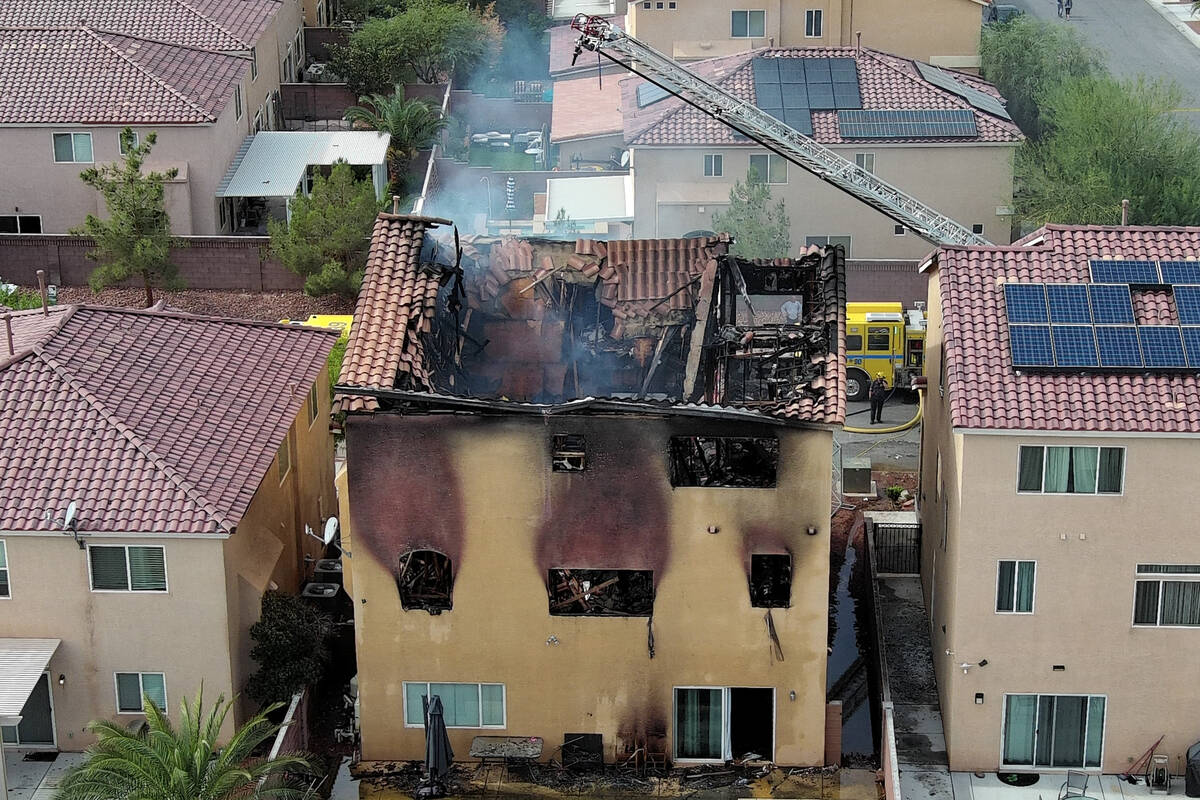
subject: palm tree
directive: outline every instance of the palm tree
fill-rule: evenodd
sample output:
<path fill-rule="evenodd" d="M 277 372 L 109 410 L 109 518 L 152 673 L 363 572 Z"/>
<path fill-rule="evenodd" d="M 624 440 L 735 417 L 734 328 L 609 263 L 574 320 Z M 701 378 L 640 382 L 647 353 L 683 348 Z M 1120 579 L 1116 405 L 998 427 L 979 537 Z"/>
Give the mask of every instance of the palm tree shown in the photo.
<path fill-rule="evenodd" d="M 313 771 L 307 760 L 297 755 L 281 755 L 272 760 L 254 754 L 281 729 L 265 717 L 280 705 L 268 706 L 238 729 L 224 747 L 217 746 L 220 729 L 234 702 L 221 696 L 210 711 L 203 711 L 203 689 L 190 705 L 186 699 L 180 705 L 181 716 L 177 730 L 148 696 L 144 698 L 147 724 L 142 731 L 131 731 L 122 725 L 106 720 L 91 721 L 87 728 L 97 736 L 97 742 L 86 750 L 87 760 L 70 771 L 60 784 L 55 800 L 248 800 L 255 798 L 286 800 L 305 797 L 304 791 L 295 784 L 295 776 Z"/>
<path fill-rule="evenodd" d="M 423 100 L 403 98 L 403 85 L 397 84 L 392 95 L 373 94 L 359 99 L 362 105 L 349 107 L 343 117 L 355 127 L 366 128 L 388 134 L 390 138 L 388 154 L 389 166 L 389 179 L 394 186 L 398 186 L 409 165 L 415 158 L 418 151 L 429 148 L 447 123 L 438 108 Z"/>

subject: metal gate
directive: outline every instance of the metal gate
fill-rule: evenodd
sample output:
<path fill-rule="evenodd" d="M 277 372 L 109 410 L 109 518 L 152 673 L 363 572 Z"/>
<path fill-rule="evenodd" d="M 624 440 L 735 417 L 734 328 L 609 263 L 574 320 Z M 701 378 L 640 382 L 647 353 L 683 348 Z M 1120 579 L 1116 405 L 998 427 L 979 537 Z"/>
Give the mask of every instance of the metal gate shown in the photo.
<path fill-rule="evenodd" d="M 877 522 L 874 527 L 873 534 L 877 572 L 883 574 L 920 574 L 921 529 L 920 523 L 897 524 L 893 523 L 882 524 Z"/>

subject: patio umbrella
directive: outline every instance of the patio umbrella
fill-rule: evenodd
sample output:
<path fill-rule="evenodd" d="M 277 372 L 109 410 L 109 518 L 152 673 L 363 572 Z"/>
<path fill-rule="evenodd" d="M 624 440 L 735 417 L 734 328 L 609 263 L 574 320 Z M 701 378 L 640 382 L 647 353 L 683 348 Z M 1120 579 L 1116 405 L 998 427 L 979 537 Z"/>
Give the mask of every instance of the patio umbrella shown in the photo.
<path fill-rule="evenodd" d="M 431 783 L 438 784 L 448 771 L 454 756 L 445 725 L 442 701 L 438 695 L 430 695 L 426 716 L 426 751 L 425 764 Z"/>

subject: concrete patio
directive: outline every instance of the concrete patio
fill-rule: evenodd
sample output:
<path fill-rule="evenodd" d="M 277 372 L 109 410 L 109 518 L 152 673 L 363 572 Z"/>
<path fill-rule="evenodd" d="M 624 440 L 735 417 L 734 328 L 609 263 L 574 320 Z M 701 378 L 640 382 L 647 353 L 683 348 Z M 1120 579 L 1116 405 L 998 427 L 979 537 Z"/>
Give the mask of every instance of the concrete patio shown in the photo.
<path fill-rule="evenodd" d="M 25 760 L 26 752 L 7 750 L 3 753 L 8 783 L 8 800 L 52 800 L 60 781 L 67 771 L 84 760 L 85 756 L 81 753 L 59 753 L 53 761 Z"/>
<path fill-rule="evenodd" d="M 995 772 L 986 772 L 982 778 L 972 773 L 953 772 L 951 776 L 954 800 L 1057 800 L 1060 788 L 1066 777 L 1062 772 L 1041 774 L 1036 783 L 1029 786 L 1015 787 L 1002 783 Z M 1151 792 L 1143 780 L 1134 785 L 1122 780 L 1116 775 L 1093 775 L 1089 780 L 1086 795 L 1094 800 L 1140 800 L 1151 797 Z M 1169 797 L 1185 797 L 1183 776 L 1173 776 Z M 1154 793 L 1155 797 L 1162 797 L 1162 793 Z"/>

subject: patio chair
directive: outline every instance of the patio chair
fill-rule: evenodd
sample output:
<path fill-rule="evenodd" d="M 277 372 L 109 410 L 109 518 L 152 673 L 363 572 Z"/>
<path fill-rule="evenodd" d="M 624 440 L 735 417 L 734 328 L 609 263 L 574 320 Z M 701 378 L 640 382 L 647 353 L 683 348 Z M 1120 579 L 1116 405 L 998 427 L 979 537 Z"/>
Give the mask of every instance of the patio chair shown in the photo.
<path fill-rule="evenodd" d="M 1061 785 L 1057 800 L 1065 800 L 1065 798 L 1078 797 L 1086 797 L 1086 793 L 1089 777 L 1089 773 L 1078 771 L 1068 770 L 1067 775 L 1067 780 Z"/>

